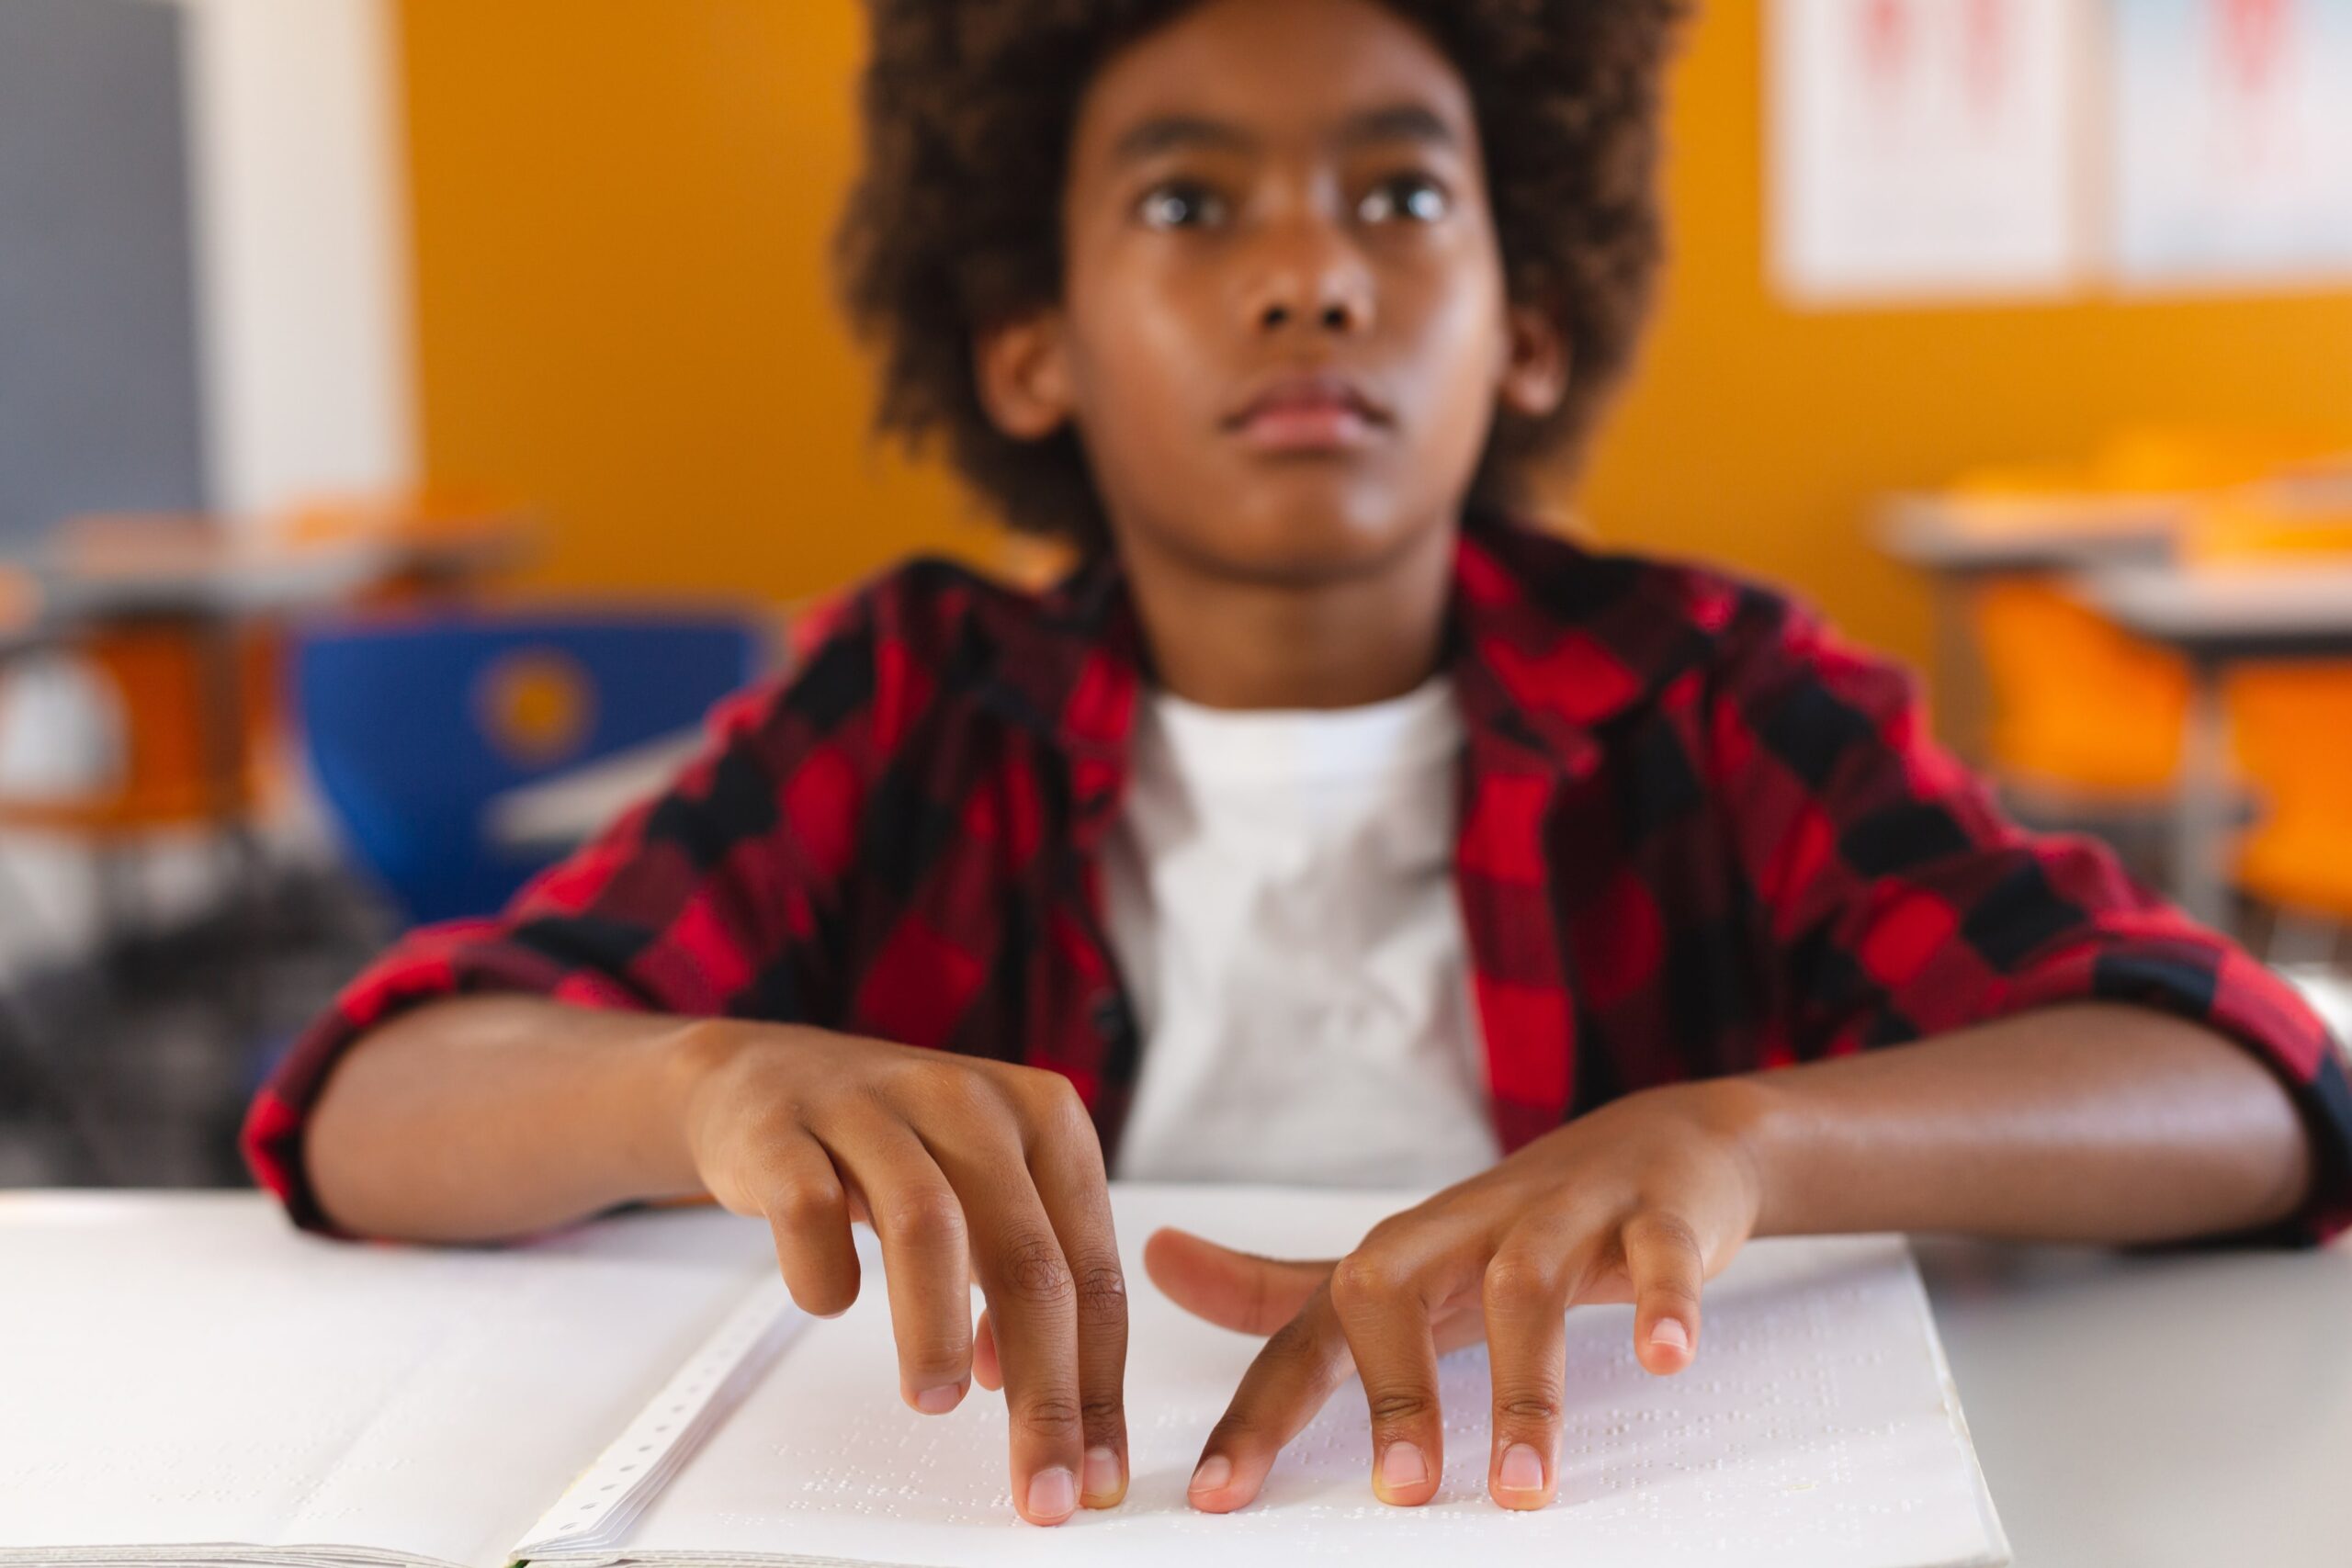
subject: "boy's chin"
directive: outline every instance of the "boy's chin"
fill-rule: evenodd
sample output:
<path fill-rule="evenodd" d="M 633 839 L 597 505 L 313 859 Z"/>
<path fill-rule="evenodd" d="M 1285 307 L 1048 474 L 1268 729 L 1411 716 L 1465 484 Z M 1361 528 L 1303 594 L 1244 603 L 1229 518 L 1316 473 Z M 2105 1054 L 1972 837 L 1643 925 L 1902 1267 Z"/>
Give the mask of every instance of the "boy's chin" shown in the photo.
<path fill-rule="evenodd" d="M 1234 576 L 1269 583 L 1301 587 L 1355 579 L 1390 570 L 1427 541 L 1432 524 L 1398 517 L 1390 509 L 1366 509 L 1327 501 L 1322 505 L 1301 500 L 1282 506 L 1251 506 L 1193 536 L 1192 553 Z"/>

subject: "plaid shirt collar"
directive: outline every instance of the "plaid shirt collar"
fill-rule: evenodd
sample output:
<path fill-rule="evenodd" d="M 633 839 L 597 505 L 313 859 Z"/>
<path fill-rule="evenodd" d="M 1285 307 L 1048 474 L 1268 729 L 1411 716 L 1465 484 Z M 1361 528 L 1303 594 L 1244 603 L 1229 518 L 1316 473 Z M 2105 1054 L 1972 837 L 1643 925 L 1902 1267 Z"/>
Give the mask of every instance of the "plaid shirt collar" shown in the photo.
<path fill-rule="evenodd" d="M 1648 637 L 1636 648 L 1611 635 L 1609 612 L 1625 603 L 1634 576 L 1560 538 L 1499 515 L 1472 513 L 1457 537 L 1443 653 L 1476 771 L 1565 782 L 1587 776 L 1601 761 L 1600 727 L 1652 694 L 1672 672 L 1671 648 L 1685 639 Z M 1076 838 L 1091 846 L 1116 814 L 1125 787 L 1129 746 L 1147 660 L 1137 615 L 1116 552 L 1102 552 L 1080 564 L 1049 592 L 1033 626 L 1043 645 L 1032 656 L 1007 662 L 981 696 L 1050 741 L 1069 764 Z M 1529 580 L 1529 554 L 1542 554 L 1550 590 L 1539 599 Z"/>

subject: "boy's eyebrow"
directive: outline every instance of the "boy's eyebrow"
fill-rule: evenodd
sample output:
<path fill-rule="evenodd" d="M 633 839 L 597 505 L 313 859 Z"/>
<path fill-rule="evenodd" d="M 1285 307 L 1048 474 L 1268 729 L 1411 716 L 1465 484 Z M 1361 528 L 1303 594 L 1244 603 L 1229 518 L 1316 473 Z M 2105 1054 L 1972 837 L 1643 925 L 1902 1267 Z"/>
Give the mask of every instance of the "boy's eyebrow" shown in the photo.
<path fill-rule="evenodd" d="M 1247 151 L 1257 145 L 1255 137 L 1229 123 L 1191 116 L 1160 116 L 1141 122 L 1121 136 L 1114 148 L 1114 159 L 1120 164 L 1141 161 L 1170 152 L 1200 148 L 1230 151 Z"/>
<path fill-rule="evenodd" d="M 1407 103 L 1385 107 L 1350 118 L 1340 134 L 1340 143 L 1351 146 L 1373 142 L 1404 141 L 1448 148 L 1456 147 L 1461 140 L 1453 128 L 1436 112 L 1422 105 Z"/>
<path fill-rule="evenodd" d="M 1121 136 L 1114 148 L 1114 160 L 1121 164 L 1142 161 L 1171 152 L 1198 149 L 1247 152 L 1259 145 L 1259 138 L 1228 122 L 1195 116 L 1170 115 L 1144 120 Z M 1457 131 L 1434 111 L 1419 104 L 1396 104 L 1353 115 L 1342 126 L 1336 140 L 1341 146 L 1403 141 L 1450 148 L 1460 144 Z"/>

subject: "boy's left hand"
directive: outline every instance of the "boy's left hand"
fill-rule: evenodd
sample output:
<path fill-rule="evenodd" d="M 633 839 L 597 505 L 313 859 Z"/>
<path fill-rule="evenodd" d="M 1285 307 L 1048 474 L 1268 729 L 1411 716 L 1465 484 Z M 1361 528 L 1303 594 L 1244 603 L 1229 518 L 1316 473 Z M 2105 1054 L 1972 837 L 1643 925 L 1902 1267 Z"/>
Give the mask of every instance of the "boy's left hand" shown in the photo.
<path fill-rule="evenodd" d="M 1436 1357 L 1486 1338 L 1493 1389 L 1488 1492 L 1501 1506 L 1524 1509 L 1545 1506 L 1556 1492 L 1565 1371 L 1565 1311 L 1574 1303 L 1634 1302 L 1635 1357 L 1649 1372 L 1669 1375 L 1689 1366 L 1699 1344 L 1701 1288 L 1751 1235 L 1760 1208 L 1760 1182 L 1739 1130 L 1744 1121 L 1718 1082 L 1643 1092 L 1609 1104 L 1530 1144 L 1489 1170 L 1381 1224 L 1349 1255 L 1333 1262 L 1288 1262 L 1251 1257 L 1177 1230 L 1160 1230 L 1147 1245 L 1146 1266 L 1156 1283 L 1182 1306 L 1222 1325 L 1271 1336 L 1208 1440 L 1189 1492 L 1194 1506 L 1216 1513 L 1241 1508 L 1257 1496 L 1282 1448 L 1310 1422 L 1351 1370 L 1360 1373 L 1371 1411 L 1374 1493 L 1391 1505 L 1421 1505 L 1437 1494 L 1444 1458 Z"/>

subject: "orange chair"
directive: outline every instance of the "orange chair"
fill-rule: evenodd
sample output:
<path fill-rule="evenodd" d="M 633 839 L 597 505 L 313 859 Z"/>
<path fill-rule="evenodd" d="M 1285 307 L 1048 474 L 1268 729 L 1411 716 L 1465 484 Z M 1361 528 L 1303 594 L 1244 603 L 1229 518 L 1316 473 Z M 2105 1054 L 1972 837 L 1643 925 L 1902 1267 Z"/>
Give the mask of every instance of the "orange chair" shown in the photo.
<path fill-rule="evenodd" d="M 2189 691 L 2188 671 L 2177 657 L 2129 637 L 2074 600 L 2055 580 L 2019 576 L 1980 583 L 1970 612 L 1991 708 L 1986 748 L 1992 770 L 2027 796 L 2073 809 L 2133 811 L 2162 802 L 2177 773 Z M 2304 433 L 2148 428 L 2117 432 L 2084 463 L 1983 468 L 1962 476 L 1950 490 L 1963 499 L 2171 497 L 2181 505 L 2184 553 L 2215 547 L 2223 514 L 2213 499 L 2341 450 L 2340 442 Z M 2240 524 L 2245 550 L 2263 547 Z"/>
<path fill-rule="evenodd" d="M 2115 431 L 2098 446 L 2088 467 L 2095 482 L 2109 492 L 2191 494 L 2201 495 L 2261 482 L 2279 474 L 2326 466 L 2342 459 L 2352 447 L 2341 433 L 2177 426 L 2142 426 Z"/>
<path fill-rule="evenodd" d="M 2096 825 L 2114 831 L 2126 819 L 2143 819 L 2152 830 L 2177 774 L 2189 687 L 2186 668 L 2173 656 L 2132 638 L 2075 602 L 2051 575 L 2015 575 L 1984 579 L 1972 586 L 1966 615 L 1984 683 L 1984 759 L 2019 808 L 2052 826 Z M 2159 466 L 2144 456 L 2117 455 L 2112 443 L 2108 454 L 2087 462 L 1979 468 L 1958 477 L 1948 493 L 1979 502 L 2075 499 L 2091 502 L 2164 492 Z"/>
<path fill-rule="evenodd" d="M 1995 773 L 2025 803 L 2055 818 L 2123 810 L 2159 809 L 2177 776 L 2189 694 L 2189 673 L 2180 659 L 2123 633 L 2047 579 L 2025 578 L 1986 581 L 1975 590 L 1971 617 L 1989 701 L 1985 750 Z"/>
<path fill-rule="evenodd" d="M 2258 564 L 2293 557 L 2352 558 L 2352 488 L 2342 493 L 2304 492 L 2291 485 L 2245 487 L 2216 497 L 2195 509 L 2180 540 L 2182 563 L 2192 569 L 2225 570 L 2233 565 Z"/>
<path fill-rule="evenodd" d="M 2051 577 L 2013 576 L 1976 582 L 1967 614 L 1984 686 L 1984 760 L 2019 812 L 2049 826 L 2089 828 L 2115 839 L 2150 875 L 2157 871 L 2181 756 L 2191 688 L 2185 660 L 2126 634 L 2074 599 L 2062 581 Z M 2196 547 L 2191 536 L 2218 539 L 2213 501 L 2280 472 L 2322 471 L 2342 441 L 2307 434 L 2144 428 L 2116 433 L 2082 462 L 1983 468 L 1959 477 L 1949 492 L 1978 502 L 2079 500 L 2095 519 L 2098 503 L 2120 500 L 2163 502 L 2178 509 L 2184 554 Z"/>
<path fill-rule="evenodd" d="M 2245 893 L 2279 910 L 2352 927 L 2352 667 L 2331 664 L 2253 670 L 2232 682 L 2228 697 L 2235 755 L 2260 798 L 2261 818 L 2238 844 L 2236 879 Z"/>
<path fill-rule="evenodd" d="M 277 668 L 266 638 L 239 637 L 233 654 L 242 720 L 238 733 L 223 736 L 205 720 L 217 698 L 206 683 L 219 678 L 210 654 L 181 626 L 137 623 L 95 630 L 65 645 L 111 692 L 122 724 L 119 771 L 106 785 L 84 796 L 0 796 L 0 827 L 115 837 L 168 829 L 243 823 L 269 794 L 269 774 L 263 759 L 277 716 Z"/>
<path fill-rule="evenodd" d="M 2227 698 L 2235 759 L 2259 800 L 2260 815 L 2237 847 L 2236 875 L 2243 891 L 2285 914 L 2352 927 L 2352 662 L 2318 661 L 2245 669 L 2230 678 Z M 2191 570 L 2223 570 L 2236 565 L 2304 557 L 2352 562 L 2352 499 L 2324 504 L 2298 499 L 2294 492 L 2255 490 L 2233 494 L 2201 512 L 2186 541 L 2185 560 Z"/>

